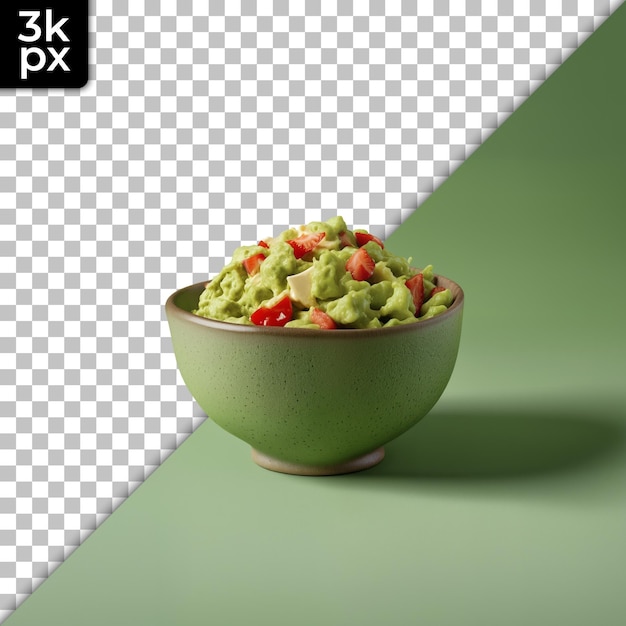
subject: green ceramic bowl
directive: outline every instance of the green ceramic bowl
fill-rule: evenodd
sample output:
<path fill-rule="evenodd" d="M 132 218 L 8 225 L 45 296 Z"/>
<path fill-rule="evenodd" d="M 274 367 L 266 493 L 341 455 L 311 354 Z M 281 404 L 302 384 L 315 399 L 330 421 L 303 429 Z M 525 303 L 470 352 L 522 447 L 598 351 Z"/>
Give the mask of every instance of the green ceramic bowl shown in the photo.
<path fill-rule="evenodd" d="M 451 289 L 456 299 L 448 311 L 433 318 L 412 324 L 382 329 L 344 330 L 321 330 L 246 326 L 206 319 L 192 314 L 207 283 L 199 283 L 177 291 L 169 297 L 165 307 L 178 366 L 186 385 L 200 406 L 215 423 L 252 446 L 253 459 L 264 468 L 294 474 L 323 475 L 344 473 L 364 469 L 378 463 L 384 456 L 383 445 L 403 433 L 427 414 L 441 396 L 453 371 L 460 341 L 463 306 L 463 290 L 455 283 L 439 275 L 437 283 Z"/>

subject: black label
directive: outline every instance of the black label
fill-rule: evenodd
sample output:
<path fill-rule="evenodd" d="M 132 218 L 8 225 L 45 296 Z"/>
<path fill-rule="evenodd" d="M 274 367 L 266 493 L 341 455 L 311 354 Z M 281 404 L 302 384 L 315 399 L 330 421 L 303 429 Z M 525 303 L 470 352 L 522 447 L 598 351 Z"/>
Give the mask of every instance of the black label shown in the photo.
<path fill-rule="evenodd" d="M 79 88 L 85 85 L 88 79 L 88 0 L 0 0 L 0 87 L 48 88 L 53 87 Z"/>

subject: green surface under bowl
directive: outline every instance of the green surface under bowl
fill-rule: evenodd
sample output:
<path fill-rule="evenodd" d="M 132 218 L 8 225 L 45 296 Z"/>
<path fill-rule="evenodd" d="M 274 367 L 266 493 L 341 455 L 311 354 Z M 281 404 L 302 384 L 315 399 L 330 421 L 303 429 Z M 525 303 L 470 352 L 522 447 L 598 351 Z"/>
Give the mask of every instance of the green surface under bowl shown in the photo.
<path fill-rule="evenodd" d="M 247 326 L 206 319 L 192 314 L 207 283 L 199 283 L 177 291 L 169 297 L 165 306 L 177 363 L 183 379 L 194 398 L 209 417 L 227 431 L 251 445 L 255 462 L 269 469 L 293 474 L 320 475 L 344 473 L 365 469 L 381 461 L 384 455 L 382 446 L 407 430 L 428 413 L 443 393 L 454 368 L 461 335 L 463 304 L 463 291 L 457 284 L 439 275 L 436 281 L 453 292 L 454 302 L 448 311 L 433 318 L 408 325 L 379 329 L 320 330 Z"/>

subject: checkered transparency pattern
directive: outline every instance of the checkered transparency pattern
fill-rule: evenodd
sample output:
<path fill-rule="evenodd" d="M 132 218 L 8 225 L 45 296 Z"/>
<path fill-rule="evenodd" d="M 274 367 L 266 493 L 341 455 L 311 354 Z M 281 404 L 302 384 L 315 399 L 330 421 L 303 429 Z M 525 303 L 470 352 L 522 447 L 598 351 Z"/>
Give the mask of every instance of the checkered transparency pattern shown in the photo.
<path fill-rule="evenodd" d="M 350 224 L 387 236 L 621 3 L 608 1 L 419 2 L 407 1 L 154 1 L 100 0 L 91 4 L 91 82 L 81 91 L 0 91 L 0 596 L 0 622 L 204 420 L 176 371 L 162 306 L 170 291 L 215 274 L 237 246 L 280 231 L 286 227 L 341 213 Z"/>

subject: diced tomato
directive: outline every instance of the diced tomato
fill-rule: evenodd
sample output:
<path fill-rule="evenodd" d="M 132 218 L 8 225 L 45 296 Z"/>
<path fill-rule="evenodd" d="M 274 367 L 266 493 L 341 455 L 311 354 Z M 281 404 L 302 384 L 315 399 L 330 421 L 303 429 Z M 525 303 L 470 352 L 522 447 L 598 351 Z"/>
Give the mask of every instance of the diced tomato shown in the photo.
<path fill-rule="evenodd" d="M 288 296 L 286 295 L 270 307 L 260 307 L 251 314 L 250 318 L 253 324 L 261 326 L 285 326 L 292 318 L 293 311 L 291 302 Z"/>
<path fill-rule="evenodd" d="M 435 294 L 440 292 L 445 291 L 446 288 L 441 286 L 436 286 L 431 292 L 429 297 L 432 298 Z"/>
<path fill-rule="evenodd" d="M 354 242 L 350 237 L 346 231 L 343 231 L 338 235 L 341 246 L 341 248 L 350 247 L 355 247 Z"/>
<path fill-rule="evenodd" d="M 370 241 L 374 241 L 376 243 L 382 248 L 384 248 L 383 242 L 377 237 L 369 233 L 363 232 L 355 232 L 354 234 L 356 239 L 357 245 L 360 247 L 364 245 Z"/>
<path fill-rule="evenodd" d="M 264 241 L 262 240 L 258 242 L 258 245 L 264 248 L 269 249 L 269 245 Z"/>
<path fill-rule="evenodd" d="M 420 309 L 424 301 L 424 279 L 423 274 L 419 273 L 406 281 L 406 285 L 411 292 L 416 311 L 415 316 L 419 316 Z"/>
<path fill-rule="evenodd" d="M 375 261 L 370 256 L 365 249 L 359 248 L 356 252 L 352 254 L 346 263 L 346 270 L 350 272 L 354 280 L 363 281 L 369 279 L 373 274 L 375 267 Z"/>
<path fill-rule="evenodd" d="M 332 318 L 326 313 L 320 309 L 313 307 L 310 311 L 311 322 L 318 325 L 322 329 L 335 329 L 337 328 L 336 324 Z"/>
<path fill-rule="evenodd" d="M 261 253 L 257 253 L 259 254 L 252 255 L 248 257 L 243 260 L 243 265 L 247 273 L 251 276 L 255 275 L 260 271 L 260 267 L 261 263 L 265 260 L 265 255 Z"/>
<path fill-rule="evenodd" d="M 307 233 L 302 235 L 296 239 L 286 241 L 293 249 L 296 259 L 299 259 L 315 249 L 325 236 L 325 232 L 318 232 L 314 233 Z"/>

